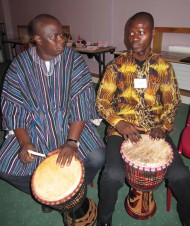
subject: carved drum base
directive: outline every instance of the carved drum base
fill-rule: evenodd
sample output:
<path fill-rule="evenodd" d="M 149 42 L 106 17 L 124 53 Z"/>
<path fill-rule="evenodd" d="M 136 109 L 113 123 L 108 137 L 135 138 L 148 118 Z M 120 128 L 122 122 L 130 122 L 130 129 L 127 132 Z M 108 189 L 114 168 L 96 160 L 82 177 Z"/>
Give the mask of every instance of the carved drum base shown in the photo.
<path fill-rule="evenodd" d="M 126 197 L 125 204 L 125 208 L 129 215 L 136 219 L 143 220 L 145 220 L 151 218 L 154 214 L 156 210 L 156 205 L 155 201 L 153 197 L 153 192 L 151 191 L 140 191 L 135 189 L 131 187 L 128 196 Z"/>
<path fill-rule="evenodd" d="M 75 211 L 75 218 L 74 220 L 72 214 L 68 214 L 67 218 L 68 222 L 68 225 L 81 226 L 93 226 L 95 224 L 97 217 L 97 208 L 96 204 L 92 199 L 86 198 L 82 206 Z"/>

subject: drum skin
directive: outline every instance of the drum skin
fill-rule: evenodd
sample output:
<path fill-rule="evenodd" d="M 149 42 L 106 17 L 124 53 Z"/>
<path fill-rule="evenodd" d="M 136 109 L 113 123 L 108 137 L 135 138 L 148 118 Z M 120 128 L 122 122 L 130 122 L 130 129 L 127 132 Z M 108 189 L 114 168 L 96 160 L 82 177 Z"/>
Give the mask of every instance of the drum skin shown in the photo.
<path fill-rule="evenodd" d="M 68 211 L 71 210 L 83 201 L 86 195 L 87 190 L 86 185 L 84 179 L 84 167 L 81 161 L 73 158 L 70 166 L 66 166 L 62 167 L 56 164 L 56 159 L 57 161 L 58 154 L 53 154 L 41 162 L 36 169 L 32 177 L 31 184 L 31 189 L 34 196 L 37 201 L 45 205 L 49 205 L 49 206 L 62 212 L 66 210 Z"/>

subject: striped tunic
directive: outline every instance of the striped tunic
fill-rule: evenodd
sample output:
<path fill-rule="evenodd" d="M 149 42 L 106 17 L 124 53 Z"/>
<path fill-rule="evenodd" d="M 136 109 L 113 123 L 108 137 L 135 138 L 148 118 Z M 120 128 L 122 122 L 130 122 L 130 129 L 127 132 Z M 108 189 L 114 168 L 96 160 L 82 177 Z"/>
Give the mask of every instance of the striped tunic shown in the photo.
<path fill-rule="evenodd" d="M 99 118 L 95 109 L 95 93 L 91 79 L 91 76 L 87 65 L 81 55 L 66 47 L 63 53 L 50 61 L 50 70 L 48 72 L 44 61 L 38 57 L 35 46 L 22 53 L 14 59 L 6 74 L 1 99 L 1 105 L 3 116 L 3 127 L 7 132 L 7 136 L 0 150 L 0 171 L 14 175 L 24 176 L 31 175 L 37 166 L 43 159 L 37 157 L 33 163 L 23 164 L 18 157 L 19 144 L 14 134 L 9 133 L 17 128 L 22 128 L 26 129 L 33 143 L 36 147 L 38 152 L 46 154 L 65 143 L 70 127 L 69 125 L 74 121 L 85 121 L 85 126 L 79 140 L 80 146 L 78 150 L 80 159 L 84 160 L 88 154 L 104 145 L 100 138 L 95 126 L 91 123 L 91 119 Z"/>

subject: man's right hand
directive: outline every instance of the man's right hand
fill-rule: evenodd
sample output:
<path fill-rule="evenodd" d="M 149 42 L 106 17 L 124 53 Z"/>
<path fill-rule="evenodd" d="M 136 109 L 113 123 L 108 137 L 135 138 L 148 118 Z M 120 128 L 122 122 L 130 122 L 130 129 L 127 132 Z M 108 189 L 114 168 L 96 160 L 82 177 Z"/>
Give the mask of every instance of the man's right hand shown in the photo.
<path fill-rule="evenodd" d="M 141 138 L 141 136 L 137 128 L 134 124 L 127 122 L 123 120 L 122 120 L 118 122 L 115 127 L 120 134 L 123 135 L 124 139 L 127 140 L 129 139 L 132 143 L 137 143 Z"/>
<path fill-rule="evenodd" d="M 20 148 L 18 152 L 18 156 L 22 163 L 26 164 L 29 163 L 33 162 L 35 157 L 34 156 L 34 155 L 28 153 L 28 150 L 31 150 L 36 151 L 36 150 L 35 146 L 31 143 L 27 143 L 29 144 L 25 144 L 21 146 L 20 147 Z"/>

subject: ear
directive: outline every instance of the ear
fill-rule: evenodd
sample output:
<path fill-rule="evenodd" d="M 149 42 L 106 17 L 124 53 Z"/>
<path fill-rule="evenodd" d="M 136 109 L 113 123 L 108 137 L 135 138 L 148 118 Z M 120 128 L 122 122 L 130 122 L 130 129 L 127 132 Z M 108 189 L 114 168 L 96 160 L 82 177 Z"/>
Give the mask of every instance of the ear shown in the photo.
<path fill-rule="evenodd" d="M 154 27 L 152 31 L 152 36 L 154 37 L 156 32 Z"/>
<path fill-rule="evenodd" d="M 34 39 L 37 44 L 40 45 L 41 43 L 41 39 L 39 35 L 34 35 Z"/>

